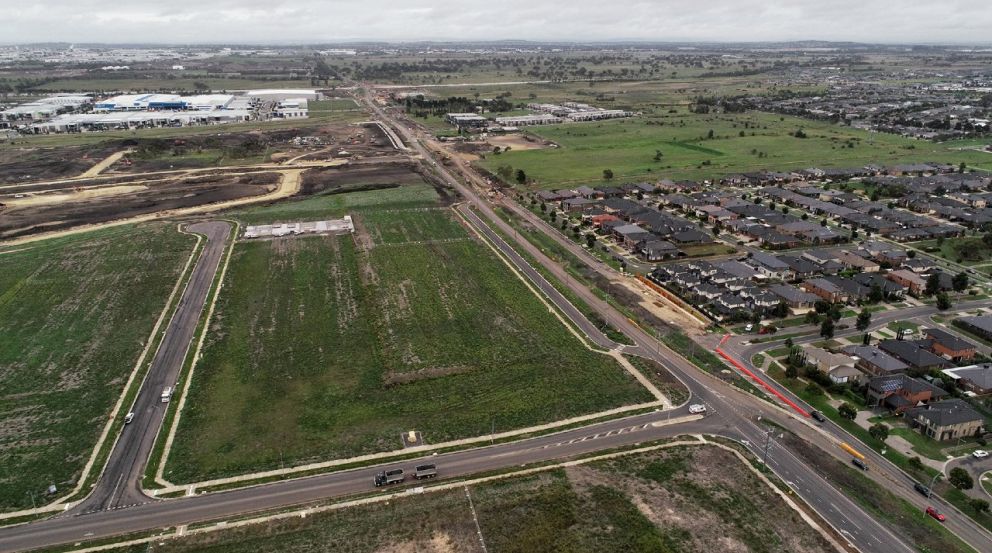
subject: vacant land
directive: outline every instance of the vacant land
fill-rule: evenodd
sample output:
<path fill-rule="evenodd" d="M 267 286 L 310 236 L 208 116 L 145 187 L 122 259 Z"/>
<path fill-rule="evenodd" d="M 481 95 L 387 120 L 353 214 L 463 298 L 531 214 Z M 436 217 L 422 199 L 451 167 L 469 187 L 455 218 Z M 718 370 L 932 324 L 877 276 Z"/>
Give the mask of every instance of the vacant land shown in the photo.
<path fill-rule="evenodd" d="M 262 195 L 275 190 L 280 176 L 275 173 L 255 173 L 242 175 L 215 174 L 185 177 L 158 181 L 150 184 L 128 184 L 80 189 L 66 187 L 48 192 L 0 195 L 0 239 L 9 239 L 45 231 L 55 231 L 82 225 L 94 224 L 170 210 L 197 206 Z"/>
<path fill-rule="evenodd" d="M 128 551 L 207 551 L 211 552 L 280 550 L 286 553 L 332 552 L 349 553 L 384 552 L 475 552 L 481 550 L 469 503 L 469 493 L 487 549 L 493 552 L 691 552 L 695 551 L 816 552 L 832 550 L 830 545 L 735 457 L 724 450 L 706 446 L 689 446 L 663 450 L 474 486 L 371 505 L 256 525 L 234 530 L 137 547 Z"/>
<path fill-rule="evenodd" d="M 870 138 L 867 132 L 843 126 L 759 112 L 740 114 L 694 114 L 680 108 L 677 113 L 647 115 L 627 120 L 534 127 L 529 132 L 559 144 L 561 149 L 515 150 L 496 156 L 489 156 L 484 163 L 491 171 L 504 164 L 524 171 L 537 188 L 551 188 L 591 183 L 604 184 L 603 170 L 612 169 L 615 180 L 678 178 L 713 178 L 736 172 L 797 169 L 811 167 L 859 167 L 869 163 L 884 164 L 930 160 L 950 163 L 987 161 L 982 153 L 951 150 L 943 145 L 880 133 Z M 797 138 L 792 134 L 802 128 L 807 138 Z"/>
<path fill-rule="evenodd" d="M 928 253 L 933 254 L 949 261 L 970 265 L 985 262 L 992 260 L 992 242 L 987 242 L 984 237 L 962 237 L 939 240 L 931 240 L 912 243 L 911 245 Z"/>
<path fill-rule="evenodd" d="M 69 490 L 79 477 L 107 417 L 139 355 L 194 244 L 193 237 L 176 232 L 174 225 L 159 224 L 123 227 L 45 242 L 0 256 L 0 511 L 32 506 L 32 500 L 41 504 L 46 487 L 55 483 L 62 492 Z"/>
<path fill-rule="evenodd" d="M 575 338 L 495 255 L 466 231 L 447 208 L 395 208 L 400 199 L 423 201 L 430 189 L 423 186 L 412 195 L 393 197 L 416 187 L 317 197 L 297 203 L 312 206 L 297 212 L 325 217 L 350 204 L 359 229 L 355 236 L 294 238 L 237 245 L 201 361 L 195 369 L 192 391 L 165 474 L 172 481 L 186 481 L 305 461 L 400 449 L 402 432 L 417 429 L 429 444 L 513 429 L 651 400 L 651 396 L 610 357 L 591 351 Z M 283 204 L 271 207 L 281 217 L 287 213 Z"/>

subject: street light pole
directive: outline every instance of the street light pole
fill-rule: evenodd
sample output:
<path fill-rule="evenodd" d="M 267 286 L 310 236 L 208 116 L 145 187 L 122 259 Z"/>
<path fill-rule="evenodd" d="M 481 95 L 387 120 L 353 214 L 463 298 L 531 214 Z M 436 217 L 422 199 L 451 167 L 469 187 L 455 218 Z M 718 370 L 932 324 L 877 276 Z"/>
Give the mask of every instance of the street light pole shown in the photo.
<path fill-rule="evenodd" d="M 765 440 L 763 455 L 763 464 L 767 469 L 767 463 L 768 451 L 770 443 L 770 437 L 774 430 L 772 429 L 767 429 L 765 435 L 766 439 Z"/>

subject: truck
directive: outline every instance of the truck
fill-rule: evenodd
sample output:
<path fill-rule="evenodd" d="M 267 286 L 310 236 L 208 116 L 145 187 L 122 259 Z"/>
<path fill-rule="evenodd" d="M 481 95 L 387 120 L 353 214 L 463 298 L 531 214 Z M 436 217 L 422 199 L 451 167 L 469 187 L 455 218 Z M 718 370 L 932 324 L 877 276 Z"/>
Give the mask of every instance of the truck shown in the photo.
<path fill-rule="evenodd" d="M 381 471 L 376 474 L 374 478 L 374 486 L 379 487 L 394 484 L 402 483 L 405 479 L 404 472 L 402 469 L 393 469 L 388 471 Z"/>
<path fill-rule="evenodd" d="M 437 477 L 437 472 L 436 465 L 432 464 L 425 464 L 423 465 L 419 465 L 415 467 L 415 472 L 414 477 L 419 480 L 422 479 L 429 479 Z"/>

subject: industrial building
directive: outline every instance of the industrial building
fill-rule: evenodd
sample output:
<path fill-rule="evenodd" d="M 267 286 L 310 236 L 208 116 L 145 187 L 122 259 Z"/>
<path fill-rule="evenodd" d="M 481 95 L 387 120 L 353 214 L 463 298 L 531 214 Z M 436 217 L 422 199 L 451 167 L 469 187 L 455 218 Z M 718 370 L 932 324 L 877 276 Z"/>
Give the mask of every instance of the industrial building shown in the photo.
<path fill-rule="evenodd" d="M 351 215 L 346 215 L 342 218 L 322 221 L 286 223 L 267 225 L 251 225 L 246 227 L 244 238 L 248 239 L 255 238 L 274 238 L 292 235 L 315 234 L 345 234 L 355 232 Z"/>
<path fill-rule="evenodd" d="M 560 118 L 549 114 L 540 114 L 538 115 L 528 115 L 520 116 L 498 117 L 495 119 L 496 123 L 501 126 L 513 126 L 517 127 L 524 126 L 536 125 L 555 124 L 564 121 Z"/>
<path fill-rule="evenodd" d="M 470 128 L 487 126 L 489 122 L 488 119 L 475 113 L 449 113 L 445 115 L 446 121 L 458 127 L 468 127 Z"/>
<path fill-rule="evenodd" d="M 160 127 L 174 127 L 242 122 L 252 120 L 253 114 L 250 110 L 232 110 L 188 111 L 135 111 L 67 114 L 59 115 L 47 121 L 35 123 L 29 126 L 30 132 L 38 134 L 82 132 L 108 130 L 118 130 Z"/>
<path fill-rule="evenodd" d="M 0 121 L 35 121 L 49 118 L 57 114 L 78 109 L 81 106 L 92 102 L 92 97 L 81 95 L 56 95 L 35 100 L 18 105 L 0 112 Z"/>

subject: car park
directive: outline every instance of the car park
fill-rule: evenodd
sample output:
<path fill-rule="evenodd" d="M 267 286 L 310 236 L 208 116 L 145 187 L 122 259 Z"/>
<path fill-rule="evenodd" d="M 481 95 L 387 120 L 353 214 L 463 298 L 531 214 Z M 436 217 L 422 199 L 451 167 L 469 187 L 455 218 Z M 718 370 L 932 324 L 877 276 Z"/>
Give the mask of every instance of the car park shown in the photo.
<path fill-rule="evenodd" d="M 706 406 L 702 404 L 693 404 L 689 406 L 689 412 L 693 414 L 700 414 L 706 412 Z"/>
<path fill-rule="evenodd" d="M 932 506 L 928 506 L 926 510 L 926 514 L 939 521 L 943 523 L 946 519 L 946 516 L 938 511 Z"/>

